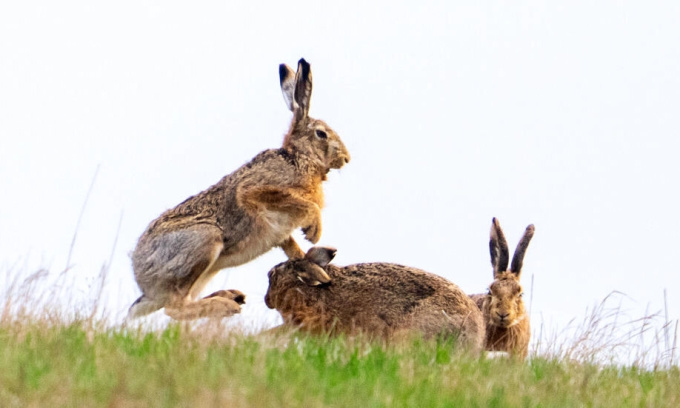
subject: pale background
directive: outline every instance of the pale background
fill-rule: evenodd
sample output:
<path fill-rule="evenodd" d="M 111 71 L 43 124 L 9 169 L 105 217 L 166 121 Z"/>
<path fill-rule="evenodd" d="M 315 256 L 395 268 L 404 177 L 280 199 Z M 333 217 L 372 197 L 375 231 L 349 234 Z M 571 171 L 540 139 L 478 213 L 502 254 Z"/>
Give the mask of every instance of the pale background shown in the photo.
<path fill-rule="evenodd" d="M 337 265 L 373 261 L 399 262 L 443 275 L 470 292 L 482 292 L 491 280 L 487 238 L 493 215 L 499 218 L 513 250 L 526 225 L 534 223 L 537 231 L 527 252 L 523 280 L 528 288 L 534 275 L 532 317 L 564 323 L 615 290 L 629 295 L 634 312 L 661 311 L 666 288 L 670 318 L 680 318 L 678 254 L 680 247 L 678 174 L 680 91 L 680 5 L 677 1 L 535 2 L 334 2 L 333 6 L 315 2 L 218 2 L 118 1 L 4 2 L 0 6 L 0 271 L 27 273 L 43 266 L 57 273 L 65 268 L 73 234 L 78 229 L 68 274 L 84 282 L 61 293 L 65 301 L 93 294 L 92 282 L 114 250 L 102 301 L 116 320 L 139 294 L 127 255 L 148 223 L 162 212 L 214 183 L 264 149 L 279 147 L 291 117 L 280 94 L 277 66 L 304 57 L 311 63 L 315 81 L 310 115 L 326 120 L 344 139 L 353 161 L 327 181 L 322 244 L 338 247 Z M 237 288 L 249 295 L 240 320 L 265 327 L 276 323 L 278 315 L 263 304 L 268 269 L 285 258 L 277 248 L 254 262 L 220 273 L 208 289 Z M 79 227 L 77 222 L 93 178 L 94 184 Z"/>

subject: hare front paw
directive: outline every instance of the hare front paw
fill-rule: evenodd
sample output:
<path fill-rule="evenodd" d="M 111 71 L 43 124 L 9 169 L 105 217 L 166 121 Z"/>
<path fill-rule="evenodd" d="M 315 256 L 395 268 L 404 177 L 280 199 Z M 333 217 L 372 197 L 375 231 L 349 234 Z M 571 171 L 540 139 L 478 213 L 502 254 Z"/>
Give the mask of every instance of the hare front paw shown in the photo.
<path fill-rule="evenodd" d="M 321 223 L 315 223 L 311 225 L 303 228 L 302 230 L 306 239 L 315 245 L 320 239 L 321 235 Z"/>

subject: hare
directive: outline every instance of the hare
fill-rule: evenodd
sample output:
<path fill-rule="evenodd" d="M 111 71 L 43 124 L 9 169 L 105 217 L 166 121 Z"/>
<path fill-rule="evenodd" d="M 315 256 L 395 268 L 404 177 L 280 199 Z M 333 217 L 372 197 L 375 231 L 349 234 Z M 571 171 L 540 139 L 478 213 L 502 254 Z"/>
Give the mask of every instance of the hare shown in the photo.
<path fill-rule="evenodd" d="M 484 326 L 481 312 L 472 300 L 456 285 L 441 277 L 418 269 L 390 263 L 364 263 L 341 267 L 328 264 L 337 253 L 334 248 L 312 247 L 302 259 L 289 260 L 276 266 L 269 271 L 269 286 L 264 301 L 269 308 L 278 310 L 284 321 L 284 326 L 293 326 L 310 333 L 345 334 L 363 334 L 374 338 L 389 339 L 401 334 L 413 332 L 429 337 L 441 334 L 455 336 L 462 345 L 466 346 L 473 352 L 480 352 L 483 346 Z M 331 282 L 325 282 L 326 275 L 331 278 Z"/>
<path fill-rule="evenodd" d="M 140 238 L 131 256 L 136 281 L 143 294 L 129 308 L 128 317 L 141 316 L 163 308 L 170 317 L 180 320 L 188 320 L 203 317 L 226 317 L 239 312 L 245 297 L 239 290 L 219 291 L 202 299 L 196 298 L 213 276 L 222 269 L 243 264 L 278 246 L 283 249 L 288 258 L 301 258 L 305 255 L 290 234 L 301 226 L 307 240 L 316 244 L 321 237 L 321 209 L 323 205 L 322 183 L 331 169 L 338 169 L 350 161 L 350 155 L 340 138 L 326 123 L 308 116 L 312 86 L 312 77 L 309 63 L 300 58 L 296 72 L 283 63 L 279 67 L 280 85 L 288 108 L 295 114 L 281 148 L 265 150 L 211 187 L 166 211 L 150 224 Z M 323 275 L 320 280 L 326 283 L 330 278 Z"/>
<path fill-rule="evenodd" d="M 486 331 L 484 346 L 487 351 L 501 351 L 524 358 L 528 355 L 528 348 L 530 337 L 530 321 L 522 298 L 523 290 L 519 282 L 525 253 L 534 233 L 534 225 L 528 226 L 518 244 L 511 262 L 510 270 L 507 269 L 509 259 L 508 246 L 502 230 L 497 219 L 493 217 L 489 245 L 494 277 L 493 283 L 489 286 L 487 294 L 477 294 L 469 296 L 476 302 L 483 314 Z"/>

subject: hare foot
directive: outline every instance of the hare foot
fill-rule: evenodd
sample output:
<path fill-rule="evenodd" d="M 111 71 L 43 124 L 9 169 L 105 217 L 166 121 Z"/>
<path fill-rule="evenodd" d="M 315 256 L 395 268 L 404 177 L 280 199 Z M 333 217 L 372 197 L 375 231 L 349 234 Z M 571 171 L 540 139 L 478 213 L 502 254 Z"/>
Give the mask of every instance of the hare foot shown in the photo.
<path fill-rule="evenodd" d="M 245 304 L 245 300 L 246 296 L 243 292 L 233 289 L 228 290 L 219 290 L 203 298 L 206 299 L 217 297 L 220 297 L 230 299 L 234 301 L 238 304 L 241 305 Z"/>
<path fill-rule="evenodd" d="M 193 320 L 201 318 L 222 318 L 229 317 L 235 314 L 240 313 L 241 309 L 239 301 L 244 302 L 245 295 L 237 291 L 240 296 L 228 291 L 218 291 L 224 292 L 226 296 L 216 295 L 214 294 L 208 297 L 191 302 L 179 305 L 165 306 L 165 313 L 172 318 L 176 320 Z"/>

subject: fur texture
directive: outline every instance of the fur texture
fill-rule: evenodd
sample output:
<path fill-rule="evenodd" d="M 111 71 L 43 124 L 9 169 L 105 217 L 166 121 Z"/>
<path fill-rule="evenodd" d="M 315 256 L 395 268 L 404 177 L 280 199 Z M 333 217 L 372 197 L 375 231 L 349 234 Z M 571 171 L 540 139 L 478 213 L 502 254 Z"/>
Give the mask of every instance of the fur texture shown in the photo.
<path fill-rule="evenodd" d="M 439 276 L 414 268 L 388 263 L 366 263 L 340 267 L 328 264 L 335 254 L 335 249 L 314 247 L 307 254 L 304 259 L 290 260 L 274 267 L 269 273 L 269 287 L 265 297 L 265 302 L 269 308 L 277 309 L 282 316 L 285 324 L 308 332 L 333 334 L 344 333 L 352 335 L 360 333 L 373 337 L 388 339 L 398 335 L 416 332 L 426 336 L 445 335 L 454 336 L 474 353 L 482 350 L 484 331 L 482 314 L 475 304 L 458 286 Z M 321 283 L 316 276 L 320 270 L 332 278 L 329 283 Z"/>
<path fill-rule="evenodd" d="M 130 308 L 129 317 L 147 314 L 164 307 L 172 318 L 187 320 L 202 317 L 225 317 L 239 312 L 245 298 L 237 291 L 222 291 L 197 301 L 198 295 L 214 275 L 223 268 L 241 265 L 277 246 L 281 247 L 289 258 L 302 258 L 304 253 L 290 235 L 294 230 L 301 227 L 307 240 L 317 243 L 321 235 L 321 209 L 323 205 L 322 184 L 329 170 L 340 168 L 351 158 L 339 136 L 324 122 L 308 116 L 312 86 L 310 65 L 301 58 L 296 73 L 283 63 L 279 68 L 281 87 L 286 102 L 294 116 L 281 148 L 263 151 L 250 161 L 209 188 L 163 213 L 146 228 L 131 256 L 136 280 L 143 294 Z"/>
<path fill-rule="evenodd" d="M 525 252 L 534 233 L 534 225 L 529 225 L 519 243 L 513 257 L 511 269 L 507 270 L 509 257 L 507 242 L 497 219 L 493 218 L 492 223 L 490 243 L 489 243 L 494 280 L 488 289 L 488 294 L 476 294 L 470 296 L 483 313 L 486 330 L 484 346 L 487 351 L 504 351 L 525 358 L 528 354 L 528 347 L 530 339 L 530 321 L 522 297 L 523 291 L 520 281 L 521 270 Z"/>

